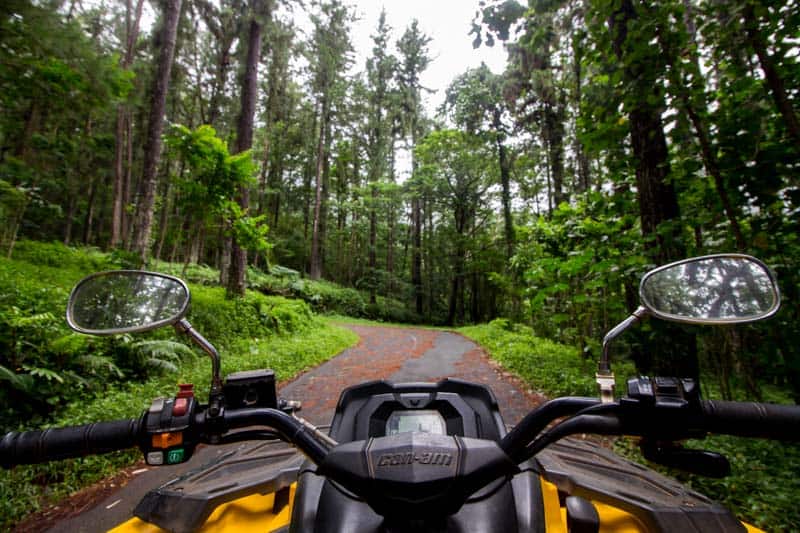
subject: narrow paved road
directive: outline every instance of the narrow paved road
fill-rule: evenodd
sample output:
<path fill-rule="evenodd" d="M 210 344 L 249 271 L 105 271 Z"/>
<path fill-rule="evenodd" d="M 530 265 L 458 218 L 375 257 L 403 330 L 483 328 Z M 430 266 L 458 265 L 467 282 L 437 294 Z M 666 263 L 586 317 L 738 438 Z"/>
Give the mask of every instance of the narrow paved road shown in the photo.
<path fill-rule="evenodd" d="M 437 381 L 446 377 L 455 377 L 488 385 L 495 393 L 505 421 L 509 424 L 516 424 L 542 398 L 527 390 L 520 381 L 498 368 L 474 342 L 454 333 L 420 329 L 345 325 L 359 335 L 362 341 L 325 363 L 305 373 L 282 387 L 278 392 L 282 397 L 301 400 L 303 404 L 302 416 L 317 425 L 330 423 L 340 392 L 346 387 L 369 380 L 382 379 L 397 382 Z M 227 451 L 226 447 L 207 447 L 198 448 L 191 461 L 182 465 L 145 469 L 132 477 L 127 484 L 90 509 L 84 504 L 79 515 L 53 522 L 54 516 L 65 516 L 63 507 L 49 517 L 41 516 L 38 523 L 27 522 L 22 526 L 27 530 L 32 527 L 58 532 L 91 532 L 105 530 L 129 518 L 134 507 L 145 493 L 184 472 L 198 467 Z"/>
<path fill-rule="evenodd" d="M 302 416 L 315 424 L 327 424 L 331 420 L 339 394 L 345 387 L 371 380 L 381 379 L 396 382 L 434 382 L 447 377 L 455 377 L 488 385 L 496 395 L 505 421 L 509 424 L 516 424 L 539 400 L 509 374 L 502 371 L 488 357 L 483 349 L 467 338 L 455 333 L 430 330 L 347 325 L 362 338 L 359 344 L 286 385 L 281 390 L 281 395 L 287 398 L 294 398 L 303 400 Z"/>

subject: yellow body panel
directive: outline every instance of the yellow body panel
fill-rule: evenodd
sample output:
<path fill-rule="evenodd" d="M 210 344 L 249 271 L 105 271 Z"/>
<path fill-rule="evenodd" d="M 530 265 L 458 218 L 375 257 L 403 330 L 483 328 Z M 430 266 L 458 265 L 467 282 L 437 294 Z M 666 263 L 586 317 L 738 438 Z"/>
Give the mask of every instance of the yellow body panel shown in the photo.
<path fill-rule="evenodd" d="M 633 515 L 623 510 L 595 500 L 590 500 L 597 510 L 600 520 L 600 533 L 635 533 L 647 531 L 645 525 Z M 557 486 L 540 477 L 544 505 L 546 532 L 567 533 L 566 508 L 561 506 Z M 742 523 L 749 533 L 764 533 L 763 531 L 747 523 Z"/>
<path fill-rule="evenodd" d="M 221 505 L 214 511 L 200 531 L 204 533 L 230 532 L 243 533 L 268 532 L 276 530 L 289 524 L 296 487 L 295 483 L 290 486 L 289 504 L 277 514 L 273 514 L 274 493 L 262 495 L 256 494 Z M 631 514 L 607 504 L 596 501 L 592 501 L 598 512 L 600 519 L 600 533 L 634 533 L 647 531 L 641 521 Z M 558 490 L 554 484 L 540 478 L 543 498 L 546 530 L 549 533 L 567 533 L 566 509 L 560 505 Z M 111 530 L 111 533 L 164 533 L 163 529 L 143 521 L 136 517 Z M 763 531 L 751 525 L 743 523 L 749 533 L 763 533 Z"/>
<path fill-rule="evenodd" d="M 598 513 L 600 520 L 600 533 L 609 533 L 613 532 L 624 533 L 634 533 L 646 531 L 643 525 L 635 516 L 614 507 L 596 501 L 592 501 Z M 557 487 L 543 478 L 540 478 L 544 505 L 546 530 L 547 532 L 567 533 L 566 508 L 561 506 Z"/>
<path fill-rule="evenodd" d="M 276 530 L 289 524 L 292 510 L 296 487 L 296 483 L 292 483 L 290 490 L 289 503 L 277 514 L 273 514 L 274 493 L 264 495 L 256 494 L 235 500 L 217 507 L 203 526 L 199 531 L 204 533 L 231 532 L 242 533 L 257 532 L 262 533 Z M 112 533 L 164 533 L 163 529 L 143 521 L 137 518 L 133 518 L 111 530 Z"/>

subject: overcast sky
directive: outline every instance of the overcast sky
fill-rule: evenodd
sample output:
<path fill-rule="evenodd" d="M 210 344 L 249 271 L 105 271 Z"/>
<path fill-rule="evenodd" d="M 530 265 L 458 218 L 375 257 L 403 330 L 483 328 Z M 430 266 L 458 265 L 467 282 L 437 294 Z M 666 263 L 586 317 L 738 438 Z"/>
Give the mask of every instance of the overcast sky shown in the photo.
<path fill-rule="evenodd" d="M 424 33 L 432 38 L 429 48 L 433 61 L 421 78 L 423 86 L 438 91 L 428 97 L 427 107 L 430 113 L 443 101 L 445 89 L 454 78 L 469 68 L 479 66 L 483 60 L 494 73 L 502 73 L 506 63 L 506 54 L 501 45 L 491 48 L 484 46 L 473 50 L 472 37 L 468 33 L 478 5 L 478 0 L 351 0 L 360 19 L 355 25 L 352 36 L 359 71 L 364 69 L 367 57 L 371 55 L 373 44 L 370 35 L 375 33 L 381 9 L 386 8 L 388 22 L 394 33 L 393 43 L 399 38 L 414 18 L 418 19 L 420 28 Z"/>
<path fill-rule="evenodd" d="M 386 8 L 387 21 L 393 32 L 391 41 L 393 46 L 415 17 L 419 22 L 420 30 L 433 39 L 429 44 L 429 51 L 433 61 L 422 75 L 421 80 L 423 86 L 436 92 L 426 96 L 426 107 L 431 116 L 443 101 L 445 89 L 455 77 L 470 68 L 479 66 L 482 61 L 495 73 L 500 73 L 505 69 L 506 54 L 502 46 L 498 44 L 493 48 L 482 46 L 477 49 L 472 49 L 472 38 L 468 33 L 478 5 L 478 0 L 344 0 L 353 7 L 359 19 L 352 27 L 351 38 L 355 51 L 353 71 L 365 71 L 367 58 L 372 54 L 373 41 L 371 35 L 375 33 L 381 9 Z M 310 31 L 310 23 L 306 17 L 307 13 L 295 11 L 293 17 L 297 25 Z"/>

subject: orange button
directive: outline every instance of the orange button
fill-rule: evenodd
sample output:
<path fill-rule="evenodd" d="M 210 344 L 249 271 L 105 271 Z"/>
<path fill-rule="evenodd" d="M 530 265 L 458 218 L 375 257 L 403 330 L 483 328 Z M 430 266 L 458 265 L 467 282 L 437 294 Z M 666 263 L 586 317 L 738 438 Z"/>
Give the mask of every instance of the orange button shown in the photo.
<path fill-rule="evenodd" d="M 179 432 L 177 433 L 161 433 L 152 436 L 152 447 L 158 449 L 166 449 L 183 443 L 183 434 Z"/>

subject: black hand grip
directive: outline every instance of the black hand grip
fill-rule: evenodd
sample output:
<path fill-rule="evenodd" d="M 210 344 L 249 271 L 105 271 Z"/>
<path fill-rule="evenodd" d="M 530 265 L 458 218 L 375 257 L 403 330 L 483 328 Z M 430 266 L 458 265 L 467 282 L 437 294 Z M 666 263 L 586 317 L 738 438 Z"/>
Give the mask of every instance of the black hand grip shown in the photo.
<path fill-rule="evenodd" d="M 132 447 L 139 444 L 141 421 L 137 419 L 127 419 L 39 431 L 17 432 L 7 433 L 0 441 L 0 466 L 7 468 L 19 464 L 30 464 L 103 453 Z"/>
<path fill-rule="evenodd" d="M 785 440 L 800 440 L 800 406 L 747 402 L 711 401 L 701 401 L 704 430 L 715 433 L 739 436 L 767 438 Z"/>

